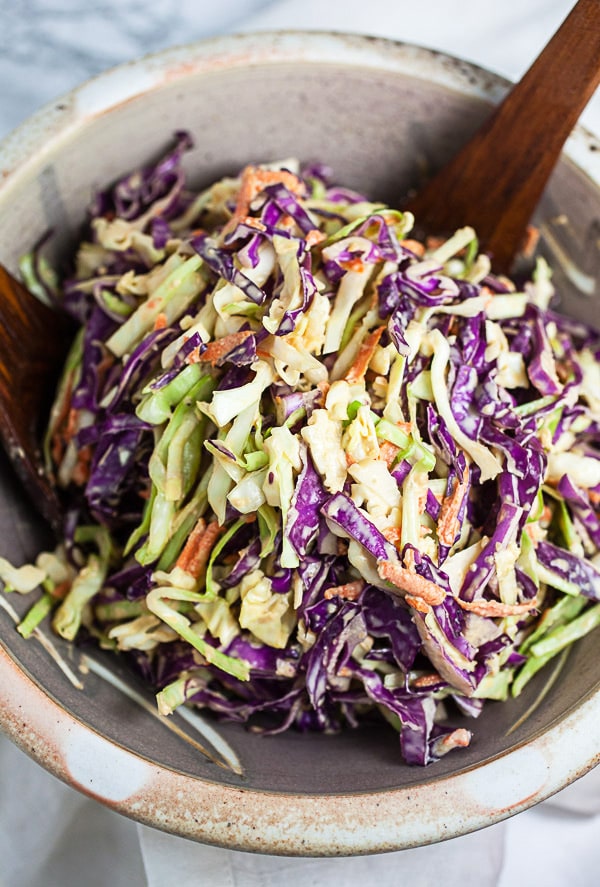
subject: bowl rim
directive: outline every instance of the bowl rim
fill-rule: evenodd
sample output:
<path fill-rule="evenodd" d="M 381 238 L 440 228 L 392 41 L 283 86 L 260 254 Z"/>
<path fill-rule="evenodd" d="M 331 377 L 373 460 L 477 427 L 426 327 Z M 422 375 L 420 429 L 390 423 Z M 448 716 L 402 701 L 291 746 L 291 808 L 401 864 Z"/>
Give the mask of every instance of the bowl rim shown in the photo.
<path fill-rule="evenodd" d="M 0 140 L 0 194 L 31 166 L 41 164 L 45 156 L 64 138 L 88 120 L 101 115 L 164 83 L 215 69 L 242 67 L 251 64 L 281 64 L 291 61 L 314 61 L 355 65 L 405 74 L 422 79 L 496 103 L 504 97 L 510 85 L 508 79 L 477 64 L 438 50 L 389 38 L 337 31 L 303 30 L 266 30 L 230 34 L 178 45 L 113 66 L 91 77 L 62 95 L 46 103 Z M 562 152 L 596 182 L 600 182 L 600 133 L 596 136 L 583 126 L 577 123 Z"/>
<path fill-rule="evenodd" d="M 561 720 L 529 740 L 474 767 L 404 788 L 333 795 L 276 793 L 228 786 L 180 773 L 125 750 L 65 710 L 17 664 L 0 641 L 0 729 L 38 763 L 65 782 L 124 815 L 173 834 L 232 849 L 286 855 L 309 856 L 352 855 L 406 849 L 466 834 L 519 812 L 547 798 L 600 763 L 595 731 L 600 719 L 600 692 L 594 688 Z M 384 38 L 320 31 L 273 31 L 230 35 L 174 47 L 107 70 L 44 106 L 0 143 L 0 200 L 9 199 L 11 190 L 43 164 L 46 155 L 88 121 L 160 85 L 219 68 L 311 61 L 352 65 L 409 74 L 495 103 L 505 94 L 509 81 L 480 67 L 444 53 Z M 595 137 L 578 125 L 567 143 L 565 154 L 595 182 L 600 182 L 600 147 Z"/>
<path fill-rule="evenodd" d="M 410 849 L 467 834 L 517 814 L 553 795 L 600 763 L 595 728 L 600 721 L 600 691 L 592 691 L 566 717 L 535 737 L 474 767 L 411 786 L 380 791 L 325 795 L 277 793 L 220 784 L 181 773 L 142 757 L 118 745 L 67 711 L 19 667 L 0 642 L 0 697 L 3 732 L 30 757 L 59 779 L 114 811 L 139 822 L 185 838 L 230 849 L 286 856 L 350 856 Z"/>

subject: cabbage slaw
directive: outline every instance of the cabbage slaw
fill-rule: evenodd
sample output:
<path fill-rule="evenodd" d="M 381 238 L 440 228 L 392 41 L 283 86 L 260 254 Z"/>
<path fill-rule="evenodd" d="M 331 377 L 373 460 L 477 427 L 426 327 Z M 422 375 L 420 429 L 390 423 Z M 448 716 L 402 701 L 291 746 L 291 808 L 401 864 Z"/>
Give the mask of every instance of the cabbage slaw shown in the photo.
<path fill-rule="evenodd" d="M 92 635 L 102 647 L 122 652 L 156 690 L 159 710 L 167 715 L 186 702 L 273 733 L 287 729 L 335 731 L 380 714 L 398 730 L 404 761 L 424 765 L 471 741 L 471 730 L 452 725 L 451 709 L 476 719 L 486 701 L 518 695 L 539 669 L 600 623 L 600 366 L 598 333 L 551 310 L 551 273 L 542 258 L 523 288 L 493 275 L 470 227 L 445 241 L 423 243 L 410 238 L 413 218 L 334 184 L 324 166 L 299 167 L 296 161 L 250 166 L 198 193 L 188 188 L 181 160 L 192 139 L 178 132 L 175 145 L 159 162 L 135 171 L 95 197 L 72 275 L 60 280 L 35 250 L 22 265 L 30 289 L 60 305 L 80 323 L 52 409 L 45 445 L 48 466 L 67 506 L 63 542 L 24 568 L 0 562 L 5 588 L 27 593 L 40 584 L 43 592 L 18 628 L 27 637 L 48 613 L 55 631 L 68 640 Z"/>

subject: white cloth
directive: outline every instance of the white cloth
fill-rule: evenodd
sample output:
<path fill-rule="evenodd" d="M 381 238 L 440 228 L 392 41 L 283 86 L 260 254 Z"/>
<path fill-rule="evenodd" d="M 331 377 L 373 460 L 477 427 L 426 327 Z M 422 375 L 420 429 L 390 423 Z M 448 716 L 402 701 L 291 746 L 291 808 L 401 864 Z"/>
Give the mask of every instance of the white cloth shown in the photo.
<path fill-rule="evenodd" d="M 0 736 L 0 887 L 227 887 L 309 887 L 334 883 L 339 887 L 362 885 L 426 887 L 441 882 L 447 887 L 510 887 L 522 883 L 534 887 L 596 887 L 600 866 L 600 767 L 540 806 L 477 833 L 416 850 L 361 858 L 321 860 L 268 857 L 203 846 L 141 826 L 113 813 L 50 776 Z M 522 73 L 572 6 L 572 0 L 522 0 L 517 4 L 492 0 L 430 0 L 425 4 L 394 0 L 222 0 L 217 5 L 189 0 L 9 0 L 0 0 L 0 83 L 0 137 L 41 105 L 101 69 L 151 50 L 228 31 L 287 27 L 342 30 L 384 35 L 454 53 L 514 79 Z M 596 97 L 583 115 L 587 125 L 600 134 L 600 97 Z"/>

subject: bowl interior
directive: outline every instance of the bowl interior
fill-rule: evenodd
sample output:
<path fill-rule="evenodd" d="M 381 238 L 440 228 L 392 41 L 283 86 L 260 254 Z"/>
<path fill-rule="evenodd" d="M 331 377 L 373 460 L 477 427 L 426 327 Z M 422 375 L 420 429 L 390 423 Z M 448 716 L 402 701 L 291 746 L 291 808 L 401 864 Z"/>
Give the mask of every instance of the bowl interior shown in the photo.
<path fill-rule="evenodd" d="M 163 64 L 128 68 L 130 97 L 113 103 L 108 79 L 76 95 L 29 132 L 37 152 L 8 176 L 0 190 L 0 260 L 14 270 L 19 256 L 49 227 L 56 232 L 51 245 L 59 261 L 75 243 L 91 189 L 159 154 L 176 129 L 189 129 L 197 144 L 186 160 L 192 184 L 202 185 L 247 163 L 294 156 L 304 161 L 322 160 L 333 168 L 337 180 L 393 204 L 443 162 L 476 128 L 503 87 L 499 81 L 457 62 L 408 48 L 383 46 L 378 65 L 371 60 L 377 45 L 371 42 L 362 57 L 356 45 L 353 59 L 270 53 L 208 64 L 190 50 Z M 480 719 L 469 723 L 476 735 L 470 749 L 449 755 L 425 771 L 403 765 L 394 732 L 374 724 L 336 736 L 286 734 L 266 738 L 247 732 L 242 725 L 220 724 L 216 728 L 238 757 L 243 773 L 218 767 L 108 681 L 93 672 L 83 675 L 84 692 L 74 688 L 39 644 L 22 640 L 6 612 L 0 610 L 0 638 L 12 657 L 45 693 L 97 732 L 159 765 L 206 781 L 276 793 L 333 794 L 380 791 L 438 780 L 481 764 L 549 729 L 600 685 L 600 658 L 593 654 L 597 638 L 589 637 L 576 646 L 547 700 L 513 732 L 508 731 L 536 697 L 547 676 L 542 673 L 517 701 L 488 705 Z M 552 255 L 563 311 L 594 321 L 593 285 L 599 255 L 593 233 L 600 214 L 600 190 L 585 173 L 567 158 L 558 167 L 538 212 L 547 232 L 541 248 Z M 48 543 L 46 531 L 25 499 L 4 458 L 0 466 L 0 554 L 22 562 Z M 152 697 L 114 656 L 92 656 L 151 703 Z M 54 638 L 55 645 L 76 669 L 81 654 Z M 173 718 L 189 735 L 198 737 L 194 727 L 177 715 Z M 10 599 L 15 608 L 24 610 L 29 602 Z"/>

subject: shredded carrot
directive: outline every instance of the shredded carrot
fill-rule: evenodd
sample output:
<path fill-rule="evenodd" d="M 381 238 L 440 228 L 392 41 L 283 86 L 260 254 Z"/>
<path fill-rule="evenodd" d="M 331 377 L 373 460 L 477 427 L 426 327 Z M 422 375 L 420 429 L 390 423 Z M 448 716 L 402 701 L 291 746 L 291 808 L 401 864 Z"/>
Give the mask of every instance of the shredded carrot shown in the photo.
<path fill-rule="evenodd" d="M 77 423 L 79 412 L 76 408 L 71 407 L 69 410 L 64 436 L 65 442 L 69 442 L 73 437 L 77 430 Z"/>
<path fill-rule="evenodd" d="M 61 600 L 65 598 L 71 587 L 71 582 L 68 580 L 64 580 L 63 582 L 59 583 L 53 588 L 49 589 L 49 593 L 51 597 Z"/>
<path fill-rule="evenodd" d="M 326 239 L 326 235 L 318 229 L 312 229 L 306 234 L 305 239 L 306 244 L 308 248 L 309 248 L 322 242 Z"/>
<path fill-rule="evenodd" d="M 386 326 L 380 326 L 367 335 L 365 339 L 361 344 L 357 355 L 346 376 L 346 381 L 350 384 L 354 384 L 362 381 L 379 342 L 379 340 Z"/>
<path fill-rule="evenodd" d="M 470 743 L 472 735 L 470 731 L 464 728 L 457 728 L 450 733 L 436 741 L 438 752 L 444 754 L 457 747 L 468 747 Z"/>
<path fill-rule="evenodd" d="M 186 362 L 189 364 L 193 364 L 198 363 L 202 361 L 202 355 L 204 350 L 201 346 L 197 346 L 186 356 Z"/>
<path fill-rule="evenodd" d="M 421 258 L 425 253 L 425 247 L 423 243 L 414 239 L 406 239 L 402 241 L 401 240 L 400 245 L 414 253 L 417 257 Z"/>
<path fill-rule="evenodd" d="M 167 324 L 167 317 L 165 313 L 161 312 L 157 316 L 154 323 L 154 330 L 160 330 L 166 328 Z"/>
<path fill-rule="evenodd" d="M 442 501 L 441 508 L 437 524 L 438 539 L 443 545 L 450 546 L 454 543 L 455 538 L 459 528 L 458 515 L 468 488 L 468 466 L 465 472 L 465 479 L 460 484 L 456 478 L 450 494 L 446 495 Z"/>
<path fill-rule="evenodd" d="M 530 259 L 534 254 L 540 238 L 540 229 L 531 224 L 527 226 L 521 249 L 523 256 Z"/>
<path fill-rule="evenodd" d="M 426 614 L 431 610 L 431 605 L 426 602 L 423 598 L 407 594 L 405 596 L 405 601 L 414 609 L 421 613 Z"/>
<path fill-rule="evenodd" d="M 57 465 L 61 462 L 64 454 L 64 442 L 60 433 L 58 431 L 53 434 L 51 444 L 51 454 L 54 464 Z"/>
<path fill-rule="evenodd" d="M 417 509 L 420 516 L 425 513 L 427 502 L 427 489 L 423 489 L 418 496 L 417 501 Z"/>
<path fill-rule="evenodd" d="M 393 544 L 397 546 L 401 539 L 401 530 L 399 527 L 392 526 L 385 528 L 382 532 L 385 538 Z"/>
<path fill-rule="evenodd" d="M 391 468 L 400 450 L 400 448 L 391 442 L 384 439 L 379 445 L 379 456 L 386 464 L 390 468 Z"/>
<path fill-rule="evenodd" d="M 80 486 L 84 486 L 87 482 L 89 478 L 92 459 L 92 450 L 89 445 L 81 448 L 78 452 L 76 462 L 72 474 L 72 479 L 74 483 Z"/>
<path fill-rule="evenodd" d="M 518 604 L 506 604 L 500 601 L 479 599 L 472 601 L 467 601 L 457 597 L 456 601 L 463 609 L 481 616 L 488 617 L 503 617 L 523 614 L 537 608 L 537 596 L 528 601 Z"/>
<path fill-rule="evenodd" d="M 535 546 L 541 541 L 546 538 L 547 531 L 541 527 L 539 521 L 532 521 L 531 523 L 527 523 L 524 528 L 524 531 L 528 536 Z"/>
<path fill-rule="evenodd" d="M 204 350 L 200 352 L 199 348 L 195 348 L 186 358 L 188 363 L 208 362 L 213 366 L 228 353 L 241 344 L 249 337 L 254 334 L 249 330 L 245 330 L 230 334 L 207 344 Z"/>
<path fill-rule="evenodd" d="M 384 560 L 379 563 L 378 568 L 379 575 L 390 582 L 403 591 L 412 599 L 418 599 L 423 603 L 433 606 L 442 603 L 446 595 L 444 589 L 432 581 L 418 574 L 411 569 L 402 566 L 399 562 Z"/>
<path fill-rule="evenodd" d="M 262 232 L 266 231 L 267 229 L 263 222 L 259 219 L 252 216 L 246 216 L 239 219 L 237 223 L 242 223 L 250 227 Z"/>
<path fill-rule="evenodd" d="M 198 580 L 202 579 L 212 549 L 223 528 L 216 521 L 212 521 L 207 525 L 204 519 L 200 518 L 188 538 L 185 545 L 176 562 L 176 566 Z"/>
<path fill-rule="evenodd" d="M 227 234 L 236 227 L 241 220 L 247 220 L 252 202 L 265 187 L 272 184 L 283 184 L 293 193 L 299 195 L 303 193 L 304 186 L 300 179 L 291 172 L 284 170 L 266 170 L 250 165 L 242 171 L 240 188 L 235 209 L 232 217 L 223 229 L 223 233 Z"/>
<path fill-rule="evenodd" d="M 206 522 L 203 517 L 200 517 L 189 535 L 185 545 L 181 552 L 177 561 L 177 565 L 182 569 L 186 570 L 185 564 L 190 560 L 192 552 L 196 550 L 197 544 L 204 534 L 206 530 L 207 526 Z"/>
<path fill-rule="evenodd" d="M 339 597 L 347 600 L 356 601 L 362 592 L 365 586 L 364 580 L 360 579 L 337 586 L 329 588 L 324 591 L 324 598 L 328 600 L 332 599 L 334 597 Z"/>
<path fill-rule="evenodd" d="M 412 683 L 412 686 L 420 688 L 427 688 L 431 686 L 435 686 L 437 684 L 442 680 L 439 674 L 435 672 L 428 674 L 417 677 Z"/>
<path fill-rule="evenodd" d="M 354 257 L 344 261 L 339 262 L 340 266 L 346 270 L 361 273 L 364 269 L 364 264 L 363 260 L 359 257 Z"/>

